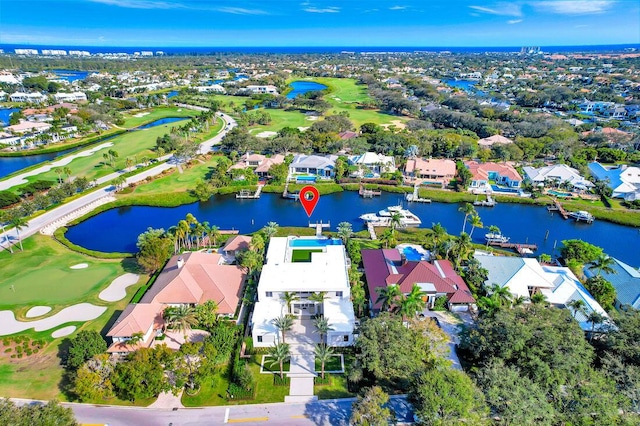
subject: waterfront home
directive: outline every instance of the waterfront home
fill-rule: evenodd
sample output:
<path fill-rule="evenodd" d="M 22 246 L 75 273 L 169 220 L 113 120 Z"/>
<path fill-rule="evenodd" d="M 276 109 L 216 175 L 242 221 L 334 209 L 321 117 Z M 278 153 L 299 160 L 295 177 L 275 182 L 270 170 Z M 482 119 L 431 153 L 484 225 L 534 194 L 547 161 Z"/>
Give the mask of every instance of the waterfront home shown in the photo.
<path fill-rule="evenodd" d="M 358 167 L 358 170 L 355 174 L 355 176 L 364 177 L 379 177 L 383 173 L 392 173 L 396 171 L 395 160 L 393 156 L 388 156 L 371 152 L 367 152 L 363 154 L 350 156 L 348 159 L 350 165 Z"/>
<path fill-rule="evenodd" d="M 52 126 L 51 124 L 43 122 L 31 121 L 26 121 L 22 120 L 17 124 L 5 127 L 5 130 L 12 133 L 17 134 L 33 133 L 38 134 L 43 133 L 49 130 Z"/>
<path fill-rule="evenodd" d="M 277 95 L 279 94 L 276 86 L 272 85 L 249 85 L 244 89 L 254 94 L 270 94 L 278 96 Z"/>
<path fill-rule="evenodd" d="M 222 86 L 218 84 L 212 84 L 214 85 L 202 86 L 198 86 L 194 87 L 194 89 L 201 93 L 217 93 L 222 94 L 226 93 L 226 91 L 223 86 Z"/>
<path fill-rule="evenodd" d="M 227 263 L 233 263 L 236 259 L 237 254 L 242 251 L 246 251 L 250 249 L 251 241 L 251 236 L 237 235 L 229 238 L 223 247 L 218 251 L 224 256 Z"/>
<path fill-rule="evenodd" d="M 350 297 L 350 288 L 348 272 L 350 261 L 340 240 L 312 237 L 271 237 L 265 263 L 261 273 L 257 291 L 258 300 L 255 305 L 250 324 L 254 347 L 268 347 L 282 340 L 281 334 L 273 323 L 274 319 L 286 315 L 293 315 L 295 328 L 284 337 L 287 343 L 307 343 L 316 339 L 312 317 L 323 314 L 332 327 L 325 339 L 329 346 L 348 346 L 353 344 L 353 332 L 355 324 L 354 310 Z M 318 300 L 311 296 L 320 294 L 324 294 L 324 300 Z M 288 306 L 285 295 L 294 296 Z"/>
<path fill-rule="evenodd" d="M 194 306 L 211 300 L 217 303 L 217 315 L 224 317 L 234 317 L 239 308 L 242 293 L 246 279 L 246 272 L 241 266 L 225 264 L 222 254 L 215 253 L 191 252 L 172 257 L 138 304 L 130 304 L 122 313 L 106 335 L 112 337 L 113 343 L 109 350 L 110 353 L 124 353 L 136 350 L 139 346 L 125 343 L 136 333 L 144 333 L 145 337 L 143 340 L 145 347 L 150 346 L 158 331 L 162 329 L 162 313 L 166 307 Z"/>
<path fill-rule="evenodd" d="M 501 135 L 494 135 L 489 137 L 478 140 L 477 142 L 480 147 L 490 147 L 494 145 L 495 144 L 502 144 L 504 145 L 509 144 L 513 144 L 513 141 Z"/>
<path fill-rule="evenodd" d="M 229 170 L 236 169 L 252 168 L 257 175 L 261 177 L 266 177 L 269 175 L 269 171 L 272 166 L 284 163 L 285 158 L 282 154 L 277 154 L 270 157 L 260 154 L 246 153 L 241 157 L 238 162 L 231 166 Z"/>
<path fill-rule="evenodd" d="M 580 300 L 585 304 L 581 312 L 571 312 L 584 331 L 591 331 L 592 325 L 587 319 L 590 313 L 594 311 L 608 318 L 606 312 L 580 282 L 569 268 L 539 264 L 538 259 L 487 255 L 475 253 L 474 257 L 488 273 L 484 286 L 488 288 L 495 284 L 508 289 L 514 299 L 520 297 L 529 299 L 537 293 L 544 295 L 547 302 L 558 308 L 568 308 L 571 301 Z M 600 329 L 605 330 L 607 326 L 604 322 Z"/>
<path fill-rule="evenodd" d="M 447 159 L 433 159 L 411 158 L 407 160 L 405 167 L 405 177 L 408 182 L 430 185 L 439 186 L 443 188 L 447 186 L 452 179 L 454 179 L 456 172 L 456 165 L 454 161 Z"/>
<path fill-rule="evenodd" d="M 603 271 L 599 274 L 612 284 L 616 291 L 615 307 L 619 309 L 625 309 L 628 307 L 635 309 L 640 309 L 640 270 L 633 267 L 619 260 L 614 258 L 614 262 L 610 267 L 616 272 L 612 273 Z M 587 277 L 595 276 L 597 272 L 589 269 L 589 267 L 585 267 L 584 272 Z"/>
<path fill-rule="evenodd" d="M 379 313 L 381 309 L 381 303 L 377 303 L 378 294 L 377 289 L 386 287 L 390 285 L 398 285 L 402 294 L 408 294 L 415 283 L 426 293 L 425 300 L 428 309 L 432 309 L 437 298 L 446 297 L 448 308 L 453 311 L 467 311 L 475 302 L 470 290 L 462 278 L 456 273 L 448 260 L 436 260 L 432 263 L 423 260 L 419 261 L 408 261 L 405 256 L 396 249 L 379 249 L 375 250 L 362 250 L 362 258 L 370 299 L 369 304 L 373 313 Z"/>
<path fill-rule="evenodd" d="M 470 185 L 470 190 L 475 191 L 484 191 L 501 190 L 493 187 L 492 181 L 499 185 L 505 186 L 509 188 L 520 188 L 522 181 L 521 177 L 514 167 L 506 163 L 496 163 L 490 162 L 484 163 L 480 163 L 476 161 L 467 161 L 465 164 L 472 174 L 472 181 Z"/>
<path fill-rule="evenodd" d="M 317 176 L 323 178 L 330 178 L 334 176 L 335 172 L 335 162 L 339 156 L 334 155 L 324 156 L 314 155 L 296 154 L 289 166 L 289 175 L 291 176 L 295 174 L 304 174 Z"/>
<path fill-rule="evenodd" d="M 535 185 L 541 186 L 545 186 L 552 182 L 554 185 L 567 184 L 573 189 L 580 191 L 584 191 L 594 186 L 593 183 L 581 176 L 577 170 L 565 164 L 556 164 L 539 168 L 528 166 L 522 167 L 525 174 L 525 180 Z"/>
<path fill-rule="evenodd" d="M 53 95 L 55 101 L 59 103 L 66 102 L 86 102 L 87 98 L 86 94 L 78 91 L 79 92 L 68 92 L 70 93 L 59 92 Z"/>
<path fill-rule="evenodd" d="M 46 101 L 48 97 L 39 92 L 32 93 L 20 92 L 16 92 L 8 96 L 11 102 L 27 102 L 34 103 L 38 104 Z"/>
<path fill-rule="evenodd" d="M 605 181 L 612 190 L 612 198 L 622 198 L 628 201 L 640 199 L 640 167 L 624 165 L 609 166 L 605 166 L 598 162 L 591 162 L 588 166 L 591 173 L 594 178 L 599 181 Z"/>

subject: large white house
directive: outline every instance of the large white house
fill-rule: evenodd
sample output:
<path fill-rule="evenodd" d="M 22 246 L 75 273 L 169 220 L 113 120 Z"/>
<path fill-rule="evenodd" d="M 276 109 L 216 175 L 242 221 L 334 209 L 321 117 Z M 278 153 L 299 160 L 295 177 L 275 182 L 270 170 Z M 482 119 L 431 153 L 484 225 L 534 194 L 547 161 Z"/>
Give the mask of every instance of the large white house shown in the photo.
<path fill-rule="evenodd" d="M 335 176 L 335 162 L 338 157 L 335 155 L 326 156 L 298 154 L 296 154 L 289 166 L 289 175 L 292 176 L 298 174 L 304 174 L 313 175 L 326 178 Z"/>
<path fill-rule="evenodd" d="M 328 321 L 332 329 L 327 336 L 327 344 L 331 346 L 348 346 L 353 344 L 353 334 L 355 321 L 353 307 L 350 297 L 350 288 L 348 276 L 349 259 L 340 240 L 314 237 L 271 237 L 265 263 L 262 270 L 258 287 L 258 298 L 251 321 L 253 343 L 255 347 L 267 347 L 280 342 L 281 338 L 279 331 L 272 322 L 275 318 L 289 314 L 296 317 L 296 331 L 289 332 L 286 342 L 304 340 L 304 336 L 296 336 L 296 333 L 307 334 L 313 333 L 312 316 L 323 314 Z M 294 293 L 298 299 L 292 302 L 290 311 L 283 297 L 285 292 Z M 321 302 L 310 300 L 310 296 L 323 291 L 326 298 Z"/>
<path fill-rule="evenodd" d="M 593 183 L 581 176 L 577 170 L 565 164 L 557 164 L 538 168 L 527 166 L 523 168 L 526 180 L 534 184 L 544 184 L 549 181 L 560 183 L 568 182 L 574 188 L 582 191 L 587 189 L 593 187 Z"/>
<path fill-rule="evenodd" d="M 638 167 L 623 165 L 611 167 L 606 167 L 598 162 L 593 162 L 588 165 L 591 173 L 598 181 L 606 181 L 608 186 L 613 190 L 612 198 L 623 198 L 628 201 L 632 201 L 640 198 L 640 168 Z"/>
<path fill-rule="evenodd" d="M 16 92 L 8 96 L 11 102 L 22 102 L 41 103 L 47 100 L 47 96 L 46 96 L 41 93 L 36 92 L 32 93 L 22 92 Z"/>
<path fill-rule="evenodd" d="M 53 95 L 56 102 L 82 102 L 87 101 L 87 97 L 85 93 L 77 91 L 79 92 L 59 92 Z"/>
<path fill-rule="evenodd" d="M 396 171 L 395 161 L 393 156 L 388 156 L 371 152 L 367 152 L 360 155 L 349 156 L 349 162 L 351 165 L 358 166 L 357 176 L 364 177 L 379 177 L 383 173 L 392 173 Z"/>

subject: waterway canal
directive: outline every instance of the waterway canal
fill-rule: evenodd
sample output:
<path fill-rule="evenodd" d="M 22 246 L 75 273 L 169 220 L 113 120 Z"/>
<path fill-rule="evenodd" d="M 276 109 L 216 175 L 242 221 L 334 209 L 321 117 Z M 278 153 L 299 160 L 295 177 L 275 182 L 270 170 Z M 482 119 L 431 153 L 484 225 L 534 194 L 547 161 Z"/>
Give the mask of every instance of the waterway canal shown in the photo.
<path fill-rule="evenodd" d="M 168 229 L 191 212 L 200 222 L 206 221 L 222 229 L 236 229 L 243 233 L 249 233 L 260 229 L 270 221 L 274 221 L 283 226 L 308 226 L 309 221 L 299 202 L 283 199 L 277 194 L 263 194 L 259 200 L 237 200 L 234 195 L 212 197 L 210 201 L 169 208 L 135 206 L 108 210 L 68 229 L 67 237 L 74 243 L 90 249 L 108 252 L 135 252 L 137 236 L 149 227 Z M 563 239 L 582 239 L 604 248 L 607 253 L 633 265 L 640 266 L 640 229 L 599 221 L 592 224 L 578 223 L 572 220 L 564 220 L 556 214 L 549 213 L 545 207 L 502 203 L 492 208 L 476 208 L 485 226 L 496 225 L 514 242 L 539 244 L 538 253 L 554 253 L 554 244 L 559 248 Z M 334 232 L 339 222 L 346 221 L 351 222 L 356 230 L 364 228 L 359 216 L 365 213 L 376 212 L 388 206 L 397 204 L 403 200 L 398 194 L 385 193 L 373 199 L 361 199 L 356 192 L 344 192 L 330 195 L 322 196 L 312 216 L 312 221 L 329 221 Z M 429 204 L 410 204 L 408 208 L 422 219 L 422 227 L 428 228 L 439 221 L 451 234 L 460 234 L 464 217 L 458 210 L 460 204 L 435 203 Z M 487 229 L 475 229 L 473 236 L 474 241 L 482 244 Z M 550 234 L 545 242 L 547 230 Z"/>

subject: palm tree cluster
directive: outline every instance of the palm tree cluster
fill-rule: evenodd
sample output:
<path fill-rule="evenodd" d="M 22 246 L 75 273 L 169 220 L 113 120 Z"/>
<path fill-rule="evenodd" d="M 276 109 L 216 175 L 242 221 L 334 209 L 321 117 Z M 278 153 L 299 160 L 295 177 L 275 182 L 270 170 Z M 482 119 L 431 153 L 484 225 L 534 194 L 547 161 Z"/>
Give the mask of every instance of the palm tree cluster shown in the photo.
<path fill-rule="evenodd" d="M 375 304 L 382 303 L 381 310 L 399 314 L 403 317 L 411 317 L 424 310 L 426 306 L 426 293 L 414 282 L 411 291 L 407 294 L 403 294 L 400 289 L 399 285 L 393 284 L 386 287 L 381 287 L 376 289 L 378 296 Z"/>
<path fill-rule="evenodd" d="M 473 253 L 473 248 L 471 235 L 463 231 L 458 237 L 452 237 L 448 235 L 446 229 L 439 223 L 432 223 L 431 244 L 425 244 L 431 247 L 432 252 L 437 258 L 450 260 L 454 266 L 456 270 L 460 272 L 462 267 L 471 257 Z M 471 233 L 476 228 L 482 227 L 484 224 L 476 222 L 472 227 Z M 466 203 L 472 207 L 472 204 Z"/>
<path fill-rule="evenodd" d="M 478 300 L 478 306 L 483 315 L 493 316 L 498 311 L 502 309 L 513 308 L 523 306 L 527 301 L 535 305 L 546 304 L 546 298 L 542 293 L 537 292 L 528 297 L 518 296 L 516 297 L 510 292 L 508 287 L 503 287 L 495 283 L 485 290 L 485 295 Z"/>
<path fill-rule="evenodd" d="M 204 222 L 200 223 L 190 212 L 183 220 L 179 221 L 177 225 L 170 228 L 167 232 L 174 242 L 174 253 L 178 253 L 184 250 L 198 250 L 206 245 L 210 248 L 212 244 L 216 244 L 217 240 L 220 236 L 220 232 L 218 227 L 214 225 L 210 226 L 208 222 Z"/>

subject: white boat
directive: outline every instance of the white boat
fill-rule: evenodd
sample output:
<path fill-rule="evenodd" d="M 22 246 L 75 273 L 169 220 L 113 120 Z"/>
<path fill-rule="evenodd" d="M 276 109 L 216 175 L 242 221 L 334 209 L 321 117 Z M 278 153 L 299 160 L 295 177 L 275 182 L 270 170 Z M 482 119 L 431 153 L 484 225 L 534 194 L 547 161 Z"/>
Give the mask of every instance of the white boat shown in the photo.
<path fill-rule="evenodd" d="M 423 222 L 414 214 L 400 205 L 396 206 L 391 206 L 376 213 L 369 213 L 361 215 L 360 217 L 364 222 L 373 224 L 375 226 L 390 226 L 392 217 L 397 214 L 399 217 L 399 227 L 417 227 Z"/>
<path fill-rule="evenodd" d="M 506 243 L 508 242 L 510 238 L 505 236 L 500 233 L 488 233 L 486 234 L 485 235 L 485 240 L 489 243 Z"/>
<path fill-rule="evenodd" d="M 573 218 L 577 221 L 584 221 L 588 223 L 592 223 L 594 220 L 594 216 L 590 213 L 586 211 L 576 211 L 578 212 L 573 212 L 569 213 L 569 216 Z"/>

